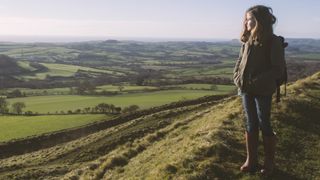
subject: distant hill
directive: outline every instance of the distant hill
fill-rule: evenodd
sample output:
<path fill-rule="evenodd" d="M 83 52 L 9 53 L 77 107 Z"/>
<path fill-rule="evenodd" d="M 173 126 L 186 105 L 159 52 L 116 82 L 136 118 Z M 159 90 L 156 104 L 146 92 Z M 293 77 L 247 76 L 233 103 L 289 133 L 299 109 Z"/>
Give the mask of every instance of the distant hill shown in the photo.
<path fill-rule="evenodd" d="M 11 86 L 15 86 L 20 83 L 20 80 L 17 79 L 13 76 L 17 76 L 29 72 L 29 70 L 23 68 L 18 65 L 16 60 L 6 55 L 4 55 L 0 54 L 0 88 L 10 87 Z"/>
<path fill-rule="evenodd" d="M 0 75 L 2 76 L 7 75 L 16 75 L 28 72 L 29 71 L 23 68 L 18 65 L 16 60 L 6 55 L 4 55 L 0 54 Z"/>
<path fill-rule="evenodd" d="M 197 104 L 191 104 L 170 109 L 163 109 L 151 114 L 144 114 L 131 120 L 67 143 L 57 145 L 53 147 L 0 160 L 0 179 L 129 179 L 133 178 L 144 179 L 260 179 L 259 175 L 251 175 L 240 173 L 239 168 L 245 159 L 245 147 L 243 134 L 244 130 L 243 123 L 244 117 L 240 99 L 237 95 L 229 98 L 217 100 L 212 99 L 205 102 L 201 101 Z M 279 138 L 277 146 L 275 174 L 270 179 L 320 179 L 320 140 L 319 125 L 320 103 L 320 72 L 311 76 L 288 85 L 288 95 L 282 98 L 281 104 L 273 104 L 272 115 L 272 122 Z M 260 145 L 259 151 L 260 163 L 262 163 L 262 149 Z M 14 148 L 14 142 L 10 142 Z"/>

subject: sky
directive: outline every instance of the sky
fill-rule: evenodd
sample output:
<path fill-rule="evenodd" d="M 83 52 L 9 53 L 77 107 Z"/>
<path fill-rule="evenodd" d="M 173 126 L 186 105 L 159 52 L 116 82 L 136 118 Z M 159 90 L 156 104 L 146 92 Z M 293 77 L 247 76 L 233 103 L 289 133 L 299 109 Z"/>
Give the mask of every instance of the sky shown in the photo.
<path fill-rule="evenodd" d="M 260 4 L 272 7 L 275 16 L 277 17 L 278 21 L 274 28 L 276 34 L 280 34 L 285 37 L 296 38 L 320 38 L 320 0 L 273 0 L 0 0 L 0 41 L 7 40 L 27 40 L 27 36 L 42 38 L 45 42 L 51 35 L 50 41 L 62 37 L 71 39 L 74 37 L 92 39 L 106 38 L 121 39 L 147 38 L 164 39 L 232 39 L 238 38 L 242 28 L 242 23 L 245 11 L 251 6 Z"/>

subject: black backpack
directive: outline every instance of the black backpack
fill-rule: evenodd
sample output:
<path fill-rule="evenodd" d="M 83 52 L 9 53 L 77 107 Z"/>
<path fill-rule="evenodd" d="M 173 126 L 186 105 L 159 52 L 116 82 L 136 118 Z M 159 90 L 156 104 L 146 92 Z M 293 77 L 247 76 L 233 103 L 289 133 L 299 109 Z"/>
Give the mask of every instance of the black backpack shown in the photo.
<path fill-rule="evenodd" d="M 281 40 L 283 49 L 284 59 L 283 58 L 284 66 L 284 70 L 282 75 L 276 81 L 276 87 L 277 85 L 276 92 L 276 103 L 280 102 L 280 98 L 281 94 L 280 91 L 280 87 L 281 85 L 285 85 L 285 89 L 284 95 L 286 95 L 286 86 L 288 79 L 287 69 L 285 57 L 285 49 L 288 45 L 287 41 L 286 43 L 284 37 L 280 36 L 278 36 Z M 269 48 L 268 56 L 271 62 L 271 43 L 269 43 Z"/>

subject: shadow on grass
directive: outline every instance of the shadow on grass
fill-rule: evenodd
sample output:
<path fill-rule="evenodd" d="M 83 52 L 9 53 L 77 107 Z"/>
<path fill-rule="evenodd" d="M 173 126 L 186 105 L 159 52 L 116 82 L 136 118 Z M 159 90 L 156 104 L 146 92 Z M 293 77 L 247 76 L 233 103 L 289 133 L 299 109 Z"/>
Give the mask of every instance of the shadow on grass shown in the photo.
<path fill-rule="evenodd" d="M 287 105 L 287 113 L 283 113 L 283 115 L 281 118 L 282 122 L 288 125 L 293 126 L 304 131 L 315 134 L 319 136 L 320 134 L 319 128 L 320 128 L 319 120 L 320 108 L 320 101 L 315 99 L 311 100 L 304 100 L 294 99 L 290 101 L 289 101 Z"/>
<path fill-rule="evenodd" d="M 296 176 L 286 169 L 282 170 L 281 165 L 274 168 L 276 168 L 272 176 L 266 177 L 260 175 L 258 170 L 256 173 L 242 173 L 239 169 L 242 164 L 245 160 L 246 156 L 245 149 L 245 143 L 240 140 L 243 136 L 243 128 L 241 127 L 241 123 L 236 123 L 228 122 L 230 123 L 225 123 L 221 129 L 214 138 L 220 143 L 213 146 L 211 152 L 215 153 L 209 153 L 208 156 L 213 156 L 217 157 L 214 162 L 206 167 L 205 170 L 196 176 L 189 179 L 248 179 L 252 180 L 257 179 L 271 179 L 292 180 L 299 179 L 301 178 Z M 263 152 L 259 152 L 259 158 L 263 159 L 262 153 Z M 286 151 L 280 153 L 282 157 L 286 155 Z M 284 147 L 282 149 L 286 149 L 289 147 Z M 233 121 L 232 119 L 227 121 Z M 258 145 L 262 147 L 262 144 Z M 261 151 L 264 148 L 260 148 Z"/>

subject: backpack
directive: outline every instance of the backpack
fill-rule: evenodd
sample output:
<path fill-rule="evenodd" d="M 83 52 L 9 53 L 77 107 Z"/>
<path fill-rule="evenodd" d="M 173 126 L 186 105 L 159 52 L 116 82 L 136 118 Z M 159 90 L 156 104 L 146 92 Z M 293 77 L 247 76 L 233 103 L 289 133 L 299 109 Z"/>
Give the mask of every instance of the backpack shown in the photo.
<path fill-rule="evenodd" d="M 286 43 L 284 37 L 280 36 L 278 36 L 280 39 L 282 43 L 283 52 L 284 56 L 283 63 L 284 61 L 284 70 L 280 78 L 276 79 L 276 103 L 280 102 L 280 98 L 281 94 L 280 91 L 280 87 L 281 85 L 285 85 L 285 90 L 284 94 L 286 97 L 286 86 L 288 79 L 287 68 L 286 63 L 287 65 L 285 58 L 285 49 L 288 45 L 287 41 Z M 269 51 L 268 55 L 271 62 L 271 43 L 269 43 L 269 47 L 270 53 Z"/>

